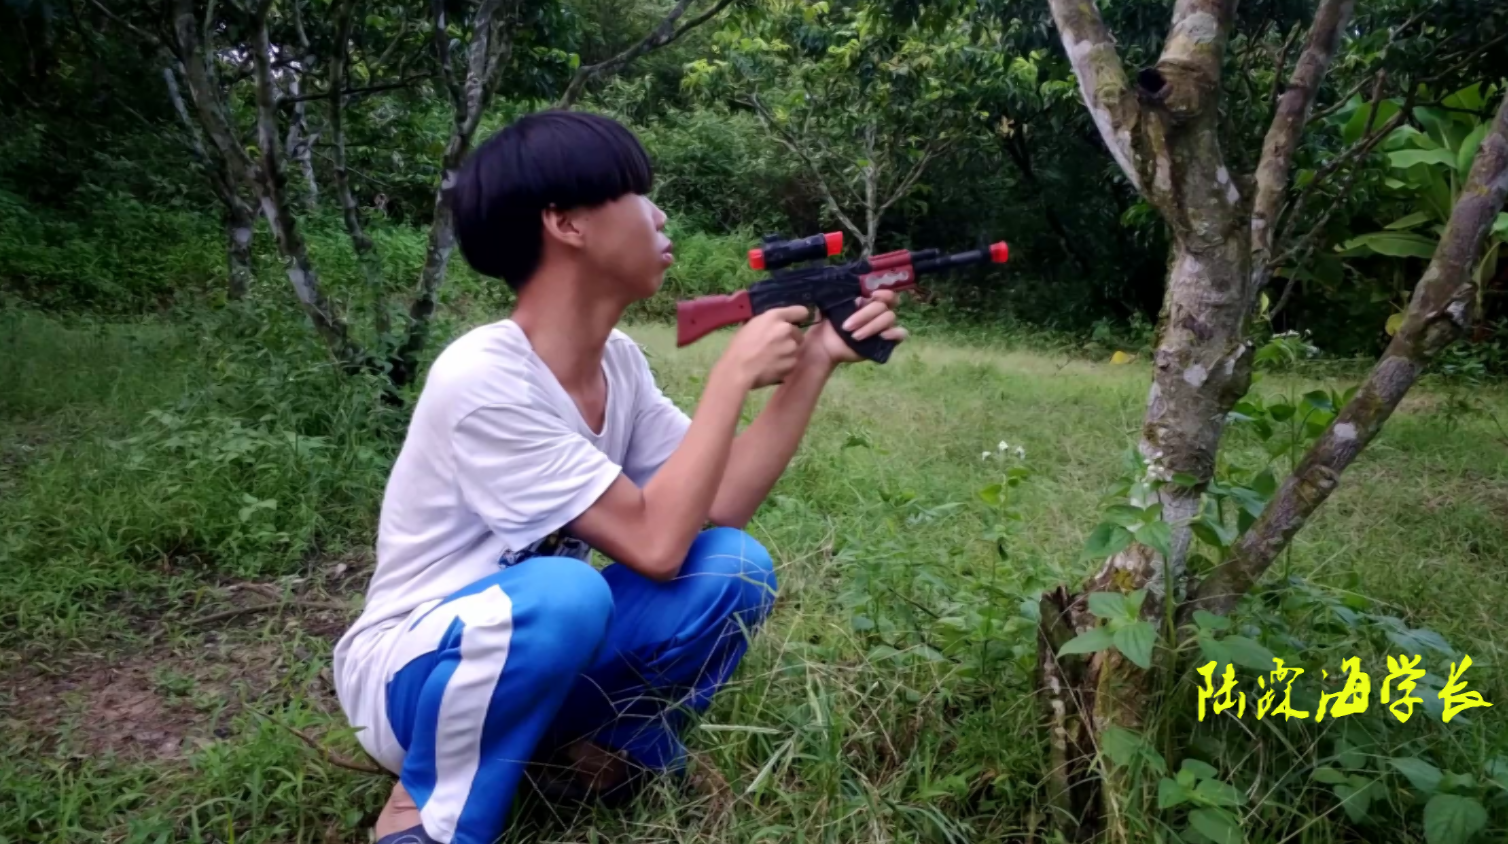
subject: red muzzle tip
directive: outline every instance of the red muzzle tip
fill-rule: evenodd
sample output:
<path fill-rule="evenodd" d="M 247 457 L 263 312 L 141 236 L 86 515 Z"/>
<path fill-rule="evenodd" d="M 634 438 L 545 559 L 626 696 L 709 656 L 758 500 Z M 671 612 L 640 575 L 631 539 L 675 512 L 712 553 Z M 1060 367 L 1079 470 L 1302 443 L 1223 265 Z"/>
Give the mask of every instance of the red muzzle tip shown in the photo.
<path fill-rule="evenodd" d="M 990 245 L 990 253 L 991 261 L 995 263 L 1003 263 L 1007 262 L 1009 254 L 1009 248 L 1007 242 L 1002 241 Z"/>
<path fill-rule="evenodd" d="M 827 255 L 831 256 L 839 254 L 842 250 L 843 246 L 843 233 L 841 232 L 827 233 L 824 235 L 826 243 Z"/>
<path fill-rule="evenodd" d="M 749 266 L 755 270 L 763 270 L 765 266 L 763 253 L 762 249 L 751 249 L 748 253 Z"/>

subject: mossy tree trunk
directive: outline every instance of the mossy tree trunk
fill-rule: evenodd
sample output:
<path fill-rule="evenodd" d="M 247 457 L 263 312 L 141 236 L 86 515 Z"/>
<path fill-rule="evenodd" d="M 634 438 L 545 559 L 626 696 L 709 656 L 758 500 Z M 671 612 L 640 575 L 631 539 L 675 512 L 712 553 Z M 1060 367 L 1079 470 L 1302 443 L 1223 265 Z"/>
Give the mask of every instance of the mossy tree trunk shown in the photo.
<path fill-rule="evenodd" d="M 1238 543 L 1231 558 L 1198 584 L 1189 581 L 1186 562 L 1203 494 L 1212 479 L 1227 414 L 1250 386 L 1253 351 L 1247 326 L 1274 265 L 1274 231 L 1288 189 L 1293 157 L 1322 81 L 1353 11 L 1354 0 L 1320 0 L 1305 46 L 1276 108 L 1256 169 L 1248 176 L 1230 173 L 1219 142 L 1220 67 L 1236 8 L 1231 0 L 1179 0 L 1158 62 L 1128 78 L 1095 5 L 1077 0 L 1049 0 L 1056 25 L 1101 138 L 1124 173 L 1166 222 L 1171 240 L 1169 267 L 1139 448 L 1154 492 L 1129 504 L 1142 508 L 1157 506 L 1169 529 L 1158 549 L 1136 540 L 1109 557 L 1077 594 L 1061 586 L 1041 600 L 1038 678 L 1050 740 L 1049 800 L 1057 825 L 1078 840 L 1105 833 L 1114 842 L 1128 839 L 1125 812 L 1131 795 L 1117 773 L 1098 768 L 1100 738 L 1114 726 L 1138 731 L 1154 707 L 1156 662 L 1145 671 L 1113 647 L 1084 655 L 1058 655 L 1064 643 L 1100 625 L 1088 608 L 1091 594 L 1147 590 L 1140 615 L 1168 636 L 1199 607 L 1219 614 L 1232 609 L 1339 481 L 1339 474 L 1377 432 L 1430 355 L 1461 333 L 1473 298 L 1470 268 L 1504 196 L 1508 140 L 1502 112 L 1482 149 L 1434 261 L 1420 282 L 1406 321 L 1375 371 Z"/>

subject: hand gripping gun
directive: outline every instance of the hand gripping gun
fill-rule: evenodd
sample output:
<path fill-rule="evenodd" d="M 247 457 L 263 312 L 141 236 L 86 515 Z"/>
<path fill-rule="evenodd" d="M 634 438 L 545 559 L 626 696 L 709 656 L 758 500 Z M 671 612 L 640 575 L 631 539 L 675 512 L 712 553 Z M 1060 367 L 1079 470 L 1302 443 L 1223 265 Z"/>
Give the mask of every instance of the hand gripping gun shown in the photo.
<path fill-rule="evenodd" d="M 794 305 L 814 306 L 856 353 L 876 363 L 886 363 L 896 343 L 877 334 L 858 341 L 841 324 L 860 307 L 859 301 L 880 290 L 902 291 L 916 288 L 918 276 L 982 262 L 1006 263 L 1010 250 L 1004 240 L 983 248 L 942 256 L 936 248 L 917 251 L 899 250 L 836 266 L 816 261 L 841 253 L 843 240 L 841 231 L 786 241 L 774 234 L 763 238 L 763 247 L 749 250 L 749 263 L 752 269 L 771 271 L 771 276 L 733 294 L 715 294 L 677 303 L 677 347 L 687 346 L 719 328 L 744 322 L 767 310 Z M 803 261 L 815 262 L 805 266 L 790 266 Z"/>

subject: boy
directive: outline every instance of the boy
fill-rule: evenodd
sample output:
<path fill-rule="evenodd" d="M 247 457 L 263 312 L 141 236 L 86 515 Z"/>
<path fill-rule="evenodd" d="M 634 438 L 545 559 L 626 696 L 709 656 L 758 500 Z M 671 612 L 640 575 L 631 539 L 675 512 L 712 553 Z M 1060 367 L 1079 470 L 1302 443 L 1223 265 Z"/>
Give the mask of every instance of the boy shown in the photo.
<path fill-rule="evenodd" d="M 656 386 L 639 346 L 614 327 L 631 302 L 654 295 L 673 257 L 663 214 L 649 199 L 652 167 L 638 140 L 614 120 L 578 112 L 545 112 L 522 118 L 476 149 L 448 190 L 461 252 L 478 273 L 504 279 L 518 294 L 511 317 L 468 332 L 440 353 L 426 380 L 382 502 L 376 566 L 363 614 L 336 646 L 334 664 L 339 699 L 367 752 L 400 777 L 375 827 L 379 844 L 491 844 L 504 830 L 519 778 L 543 764 L 565 768 L 577 794 L 623 793 L 647 771 L 679 771 L 685 753 L 678 737 L 686 712 L 701 713 L 732 673 L 772 603 L 776 583 L 770 555 L 742 529 L 784 470 L 836 365 L 860 360 L 825 321 L 802 333 L 805 307 L 763 313 L 740 328 L 709 374 L 694 416 L 686 417 Z M 857 337 L 905 338 L 885 295 L 863 305 L 848 322 Z M 766 408 L 742 435 L 735 430 L 748 392 L 779 383 Z M 590 547 L 615 561 L 600 571 L 587 563 Z"/>

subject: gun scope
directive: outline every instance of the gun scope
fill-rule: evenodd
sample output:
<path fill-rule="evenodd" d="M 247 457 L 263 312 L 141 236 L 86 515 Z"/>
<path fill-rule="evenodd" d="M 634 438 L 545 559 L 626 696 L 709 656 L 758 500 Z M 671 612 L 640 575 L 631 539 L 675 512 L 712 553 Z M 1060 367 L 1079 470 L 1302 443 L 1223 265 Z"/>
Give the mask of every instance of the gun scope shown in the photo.
<path fill-rule="evenodd" d="M 774 270 L 796 262 L 832 256 L 841 252 L 843 245 L 843 232 L 834 232 L 798 239 L 784 240 L 778 235 L 765 236 L 764 247 L 748 250 L 749 266 L 756 270 Z"/>

